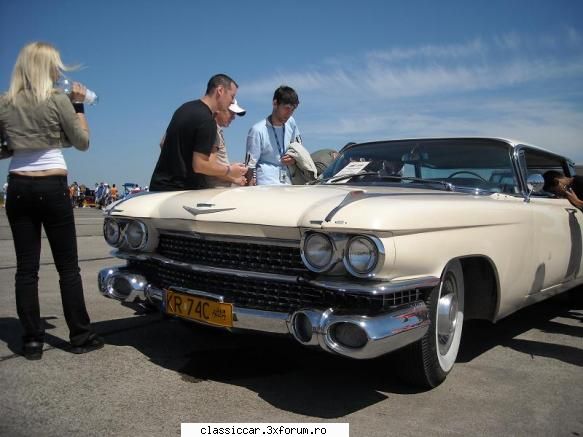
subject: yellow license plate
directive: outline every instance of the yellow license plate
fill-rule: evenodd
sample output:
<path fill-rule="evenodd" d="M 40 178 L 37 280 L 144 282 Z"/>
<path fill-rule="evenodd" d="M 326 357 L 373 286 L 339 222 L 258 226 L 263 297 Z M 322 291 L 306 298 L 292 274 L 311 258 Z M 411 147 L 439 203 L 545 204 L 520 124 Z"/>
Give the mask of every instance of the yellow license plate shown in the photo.
<path fill-rule="evenodd" d="M 217 326 L 226 327 L 233 327 L 233 305 L 219 302 L 208 299 L 181 293 L 177 293 L 170 290 L 166 290 L 165 300 L 166 306 L 166 313 L 172 315 Z"/>

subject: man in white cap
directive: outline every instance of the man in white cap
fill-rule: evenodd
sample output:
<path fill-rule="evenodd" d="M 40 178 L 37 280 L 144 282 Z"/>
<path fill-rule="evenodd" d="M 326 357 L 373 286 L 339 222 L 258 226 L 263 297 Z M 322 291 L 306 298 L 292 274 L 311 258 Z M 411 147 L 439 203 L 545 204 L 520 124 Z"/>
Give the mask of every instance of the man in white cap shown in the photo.
<path fill-rule="evenodd" d="M 229 126 L 236 116 L 244 116 L 246 112 L 243 108 L 239 106 L 235 99 L 227 110 L 219 110 L 214 113 L 214 117 L 217 124 L 217 128 L 216 143 L 213 147 L 210 157 L 210 161 L 225 166 L 229 166 L 230 164 L 223 133 L 223 129 Z M 229 187 L 233 185 L 245 186 L 247 182 L 245 176 L 231 175 L 222 175 L 220 176 L 207 176 L 207 182 L 210 187 Z"/>

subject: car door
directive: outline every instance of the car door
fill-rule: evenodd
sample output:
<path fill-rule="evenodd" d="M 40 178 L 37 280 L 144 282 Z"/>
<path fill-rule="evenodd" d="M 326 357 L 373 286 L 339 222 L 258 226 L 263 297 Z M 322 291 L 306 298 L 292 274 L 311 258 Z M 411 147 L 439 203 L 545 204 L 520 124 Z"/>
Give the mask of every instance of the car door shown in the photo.
<path fill-rule="evenodd" d="M 535 190 L 530 193 L 528 205 L 531 209 L 533 217 L 533 245 L 535 249 L 532 255 L 536 270 L 529 294 L 535 294 L 574 280 L 583 276 L 583 237 L 583 213 L 578 209 L 574 207 L 565 199 L 559 199 L 541 190 Z M 536 174 L 543 175 L 546 171 L 553 170 L 559 171 L 565 174 L 570 174 L 569 162 L 563 157 L 536 149 L 525 148 L 520 151 L 524 179 Z"/>

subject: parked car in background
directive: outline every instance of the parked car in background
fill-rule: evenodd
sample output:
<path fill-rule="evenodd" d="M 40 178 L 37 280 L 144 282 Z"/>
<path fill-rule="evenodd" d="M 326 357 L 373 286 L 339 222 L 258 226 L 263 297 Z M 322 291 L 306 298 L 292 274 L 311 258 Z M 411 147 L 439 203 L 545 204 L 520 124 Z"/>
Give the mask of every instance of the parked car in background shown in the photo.
<path fill-rule="evenodd" d="M 465 319 L 484 319 L 494 322 L 524 307 L 583 283 L 582 254 L 582 213 L 567 202 L 542 191 L 542 174 L 551 169 L 573 175 L 574 163 L 561 155 L 515 141 L 491 138 L 438 138 L 371 142 L 346 146 L 316 184 L 308 186 L 263 186 L 144 194 L 112 205 L 104 221 L 104 237 L 125 264 L 100 271 L 99 286 L 102 295 L 124 301 L 143 300 L 168 315 L 231 330 L 245 330 L 294 336 L 299 343 L 351 358 L 370 359 L 401 349 L 408 361 L 401 363 L 413 383 L 432 388 L 444 381 L 456 362 Z"/>
<path fill-rule="evenodd" d="M 128 196 L 130 194 L 134 194 L 141 191 L 141 187 L 136 183 L 127 182 L 122 185 L 122 191 L 120 197 L 120 198 L 124 198 Z"/>

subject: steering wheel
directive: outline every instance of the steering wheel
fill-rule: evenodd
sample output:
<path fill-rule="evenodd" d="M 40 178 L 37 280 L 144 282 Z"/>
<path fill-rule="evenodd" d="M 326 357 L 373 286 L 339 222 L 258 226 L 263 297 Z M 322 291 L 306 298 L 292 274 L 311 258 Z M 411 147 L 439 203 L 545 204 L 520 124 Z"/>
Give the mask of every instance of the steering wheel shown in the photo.
<path fill-rule="evenodd" d="M 461 174 L 468 174 L 474 176 L 479 179 L 485 182 L 487 182 L 487 180 L 483 178 L 483 177 L 476 173 L 471 171 L 465 171 L 461 170 L 463 171 L 458 171 L 454 172 L 447 177 L 448 179 L 458 175 Z"/>

